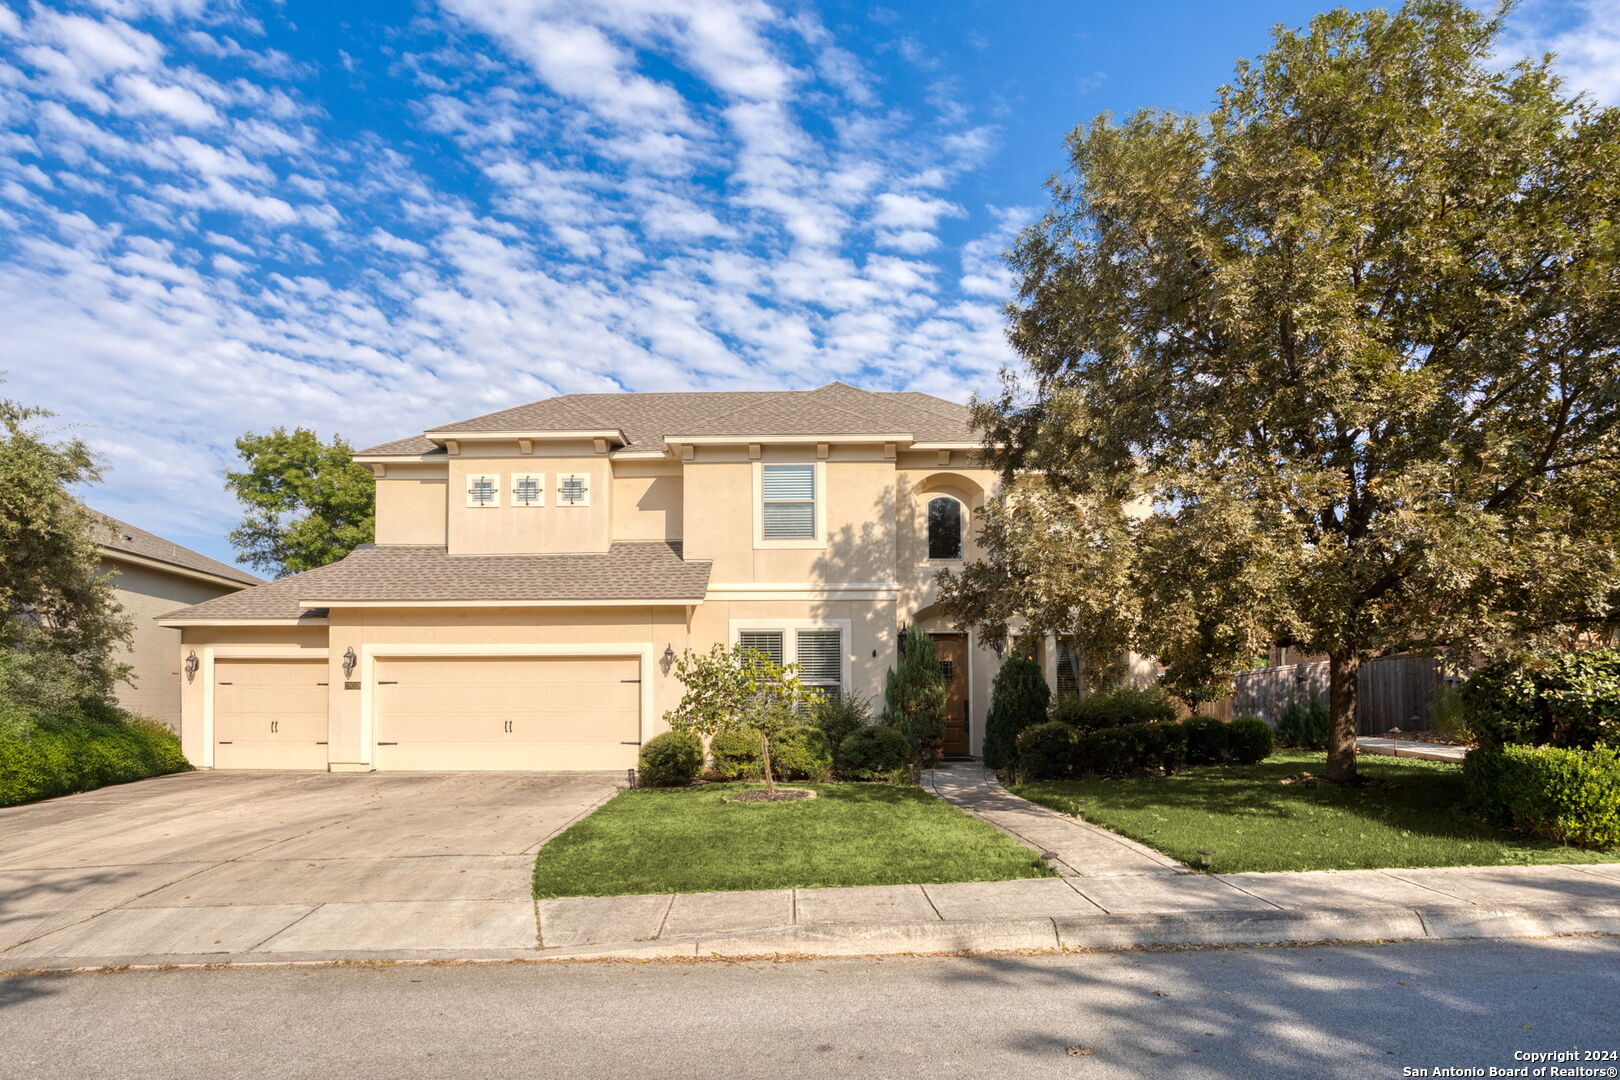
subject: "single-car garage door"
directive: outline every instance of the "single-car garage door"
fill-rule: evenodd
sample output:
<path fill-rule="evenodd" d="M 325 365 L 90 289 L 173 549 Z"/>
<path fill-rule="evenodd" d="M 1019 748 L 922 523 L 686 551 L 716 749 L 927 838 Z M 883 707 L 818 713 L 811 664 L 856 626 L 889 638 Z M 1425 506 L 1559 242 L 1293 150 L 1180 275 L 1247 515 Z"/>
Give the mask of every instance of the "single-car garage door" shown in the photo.
<path fill-rule="evenodd" d="M 374 723 L 377 746 L 374 764 L 378 770 L 601 770 L 634 767 L 639 751 L 640 664 L 635 657 L 416 657 L 377 660 L 375 667 Z"/>
<path fill-rule="evenodd" d="M 327 769 L 328 668 L 325 659 L 220 659 L 214 662 L 214 766 L 223 769 Z"/>

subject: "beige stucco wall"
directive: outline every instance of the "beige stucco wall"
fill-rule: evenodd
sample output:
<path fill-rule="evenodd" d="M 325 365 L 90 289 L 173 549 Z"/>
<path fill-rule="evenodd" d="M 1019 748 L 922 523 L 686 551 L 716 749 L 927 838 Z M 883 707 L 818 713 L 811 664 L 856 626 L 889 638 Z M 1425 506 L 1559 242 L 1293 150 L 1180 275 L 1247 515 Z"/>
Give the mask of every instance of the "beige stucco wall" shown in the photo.
<path fill-rule="evenodd" d="M 612 539 L 613 490 L 611 465 L 607 457 L 590 452 L 586 444 L 535 445 L 532 455 L 494 455 L 472 446 L 448 461 L 447 526 L 448 548 L 451 554 L 520 554 L 606 551 Z M 520 472 L 544 475 L 544 506 L 512 506 L 511 476 Z M 467 507 L 468 476 L 481 473 L 499 475 L 500 506 Z M 590 476 L 589 505 L 559 505 L 556 496 L 556 476 L 567 472 Z"/>
<path fill-rule="evenodd" d="M 177 651 L 181 633 L 158 625 L 157 618 L 180 608 L 235 591 L 231 587 L 112 558 L 103 558 L 102 570 L 113 575 L 113 597 L 133 621 L 132 645 L 121 659 L 132 666 L 132 685 L 120 684 L 115 690 L 119 702 L 125 709 L 178 729 L 181 713 Z"/>
<path fill-rule="evenodd" d="M 446 470 L 442 464 L 385 465 L 382 475 L 376 478 L 376 542 L 380 544 L 409 544 L 442 545 L 446 542 L 446 507 L 447 497 Z"/>
<path fill-rule="evenodd" d="M 681 466 L 678 462 L 628 460 L 613 463 L 612 539 L 616 541 L 682 540 L 684 536 L 684 502 Z"/>

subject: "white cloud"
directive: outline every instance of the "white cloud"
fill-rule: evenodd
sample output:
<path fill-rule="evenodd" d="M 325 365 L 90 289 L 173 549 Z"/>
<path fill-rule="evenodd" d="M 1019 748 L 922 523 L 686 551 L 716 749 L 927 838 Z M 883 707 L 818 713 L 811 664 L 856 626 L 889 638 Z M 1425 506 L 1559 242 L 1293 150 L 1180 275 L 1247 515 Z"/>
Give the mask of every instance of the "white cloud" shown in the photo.
<path fill-rule="evenodd" d="M 1573 90 L 1587 92 L 1598 104 L 1620 105 L 1620 0 L 1575 0 L 1571 3 L 1532 0 L 1517 7 L 1507 20 L 1497 56 L 1508 62 L 1549 52 L 1557 54 L 1555 70 Z"/>

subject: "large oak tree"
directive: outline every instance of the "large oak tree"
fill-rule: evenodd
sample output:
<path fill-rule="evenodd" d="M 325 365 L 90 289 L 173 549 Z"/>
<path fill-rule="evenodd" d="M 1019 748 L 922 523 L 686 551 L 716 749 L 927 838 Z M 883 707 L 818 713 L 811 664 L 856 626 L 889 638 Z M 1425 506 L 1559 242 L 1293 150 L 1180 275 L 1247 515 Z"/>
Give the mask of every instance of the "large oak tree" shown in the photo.
<path fill-rule="evenodd" d="M 1492 62 L 1499 24 L 1453 0 L 1415 0 L 1398 11 L 1330 12 L 1300 31 L 1279 30 L 1268 53 L 1240 65 L 1207 117 L 1142 112 L 1119 124 L 1104 116 L 1068 136 L 1069 171 L 1051 181 L 1052 209 L 1020 239 L 1011 258 L 1022 279 L 1009 334 L 1025 365 L 977 415 L 1002 469 L 1031 497 L 1081 508 L 1098 524 L 1075 534 L 1093 542 L 1118 532 L 1126 570 L 1094 549 L 1069 552 L 1069 567 L 1104 567 L 1096 585 L 1077 572 L 1062 581 L 1094 616 L 1128 581 L 1123 638 L 1209 676 L 1237 665 L 1261 638 L 1289 641 L 1331 658 L 1330 779 L 1353 780 L 1357 669 L 1368 658 L 1393 651 L 1530 647 L 1615 617 L 1620 506 L 1620 270 L 1620 114 L 1565 92 L 1543 59 L 1504 69 Z M 1018 544 L 1009 544 L 946 590 L 970 620 L 1017 592 Z M 1125 525 L 1107 508 L 1135 501 L 1152 512 Z"/>

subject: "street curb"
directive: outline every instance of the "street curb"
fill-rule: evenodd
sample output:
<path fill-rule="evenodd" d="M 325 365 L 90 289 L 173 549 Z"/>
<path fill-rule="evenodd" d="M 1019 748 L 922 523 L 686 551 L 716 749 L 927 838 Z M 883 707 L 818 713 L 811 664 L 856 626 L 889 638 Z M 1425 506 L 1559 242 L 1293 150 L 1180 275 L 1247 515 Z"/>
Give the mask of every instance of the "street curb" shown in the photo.
<path fill-rule="evenodd" d="M 996 920 L 805 924 L 728 933 L 534 950 L 396 950 L 216 955 L 30 958 L 26 964 L 0 970 L 0 977 L 52 972 L 328 965 L 368 965 L 591 961 L 719 960 L 1022 952 L 1100 951 L 1145 948 L 1384 942 L 1389 941 L 1535 938 L 1580 934 L 1620 935 L 1620 905 L 1567 904 L 1524 906 L 1456 905 L 1297 910 L 1217 910 L 1171 913 L 1073 915 Z"/>

